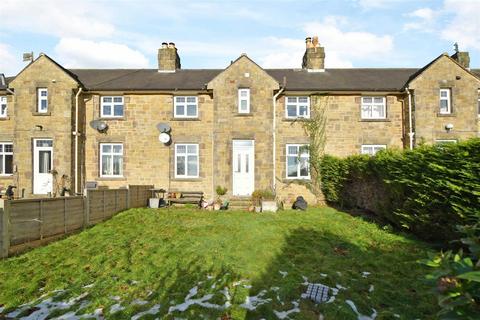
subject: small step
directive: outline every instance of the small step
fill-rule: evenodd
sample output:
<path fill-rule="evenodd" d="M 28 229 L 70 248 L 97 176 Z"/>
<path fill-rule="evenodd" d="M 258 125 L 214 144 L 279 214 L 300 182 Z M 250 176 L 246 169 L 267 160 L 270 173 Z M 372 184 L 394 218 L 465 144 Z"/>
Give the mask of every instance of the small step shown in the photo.
<path fill-rule="evenodd" d="M 252 202 L 251 197 L 244 197 L 234 196 L 236 197 L 232 197 L 228 200 L 229 202 L 229 209 L 232 210 L 247 210 L 252 204 Z"/>

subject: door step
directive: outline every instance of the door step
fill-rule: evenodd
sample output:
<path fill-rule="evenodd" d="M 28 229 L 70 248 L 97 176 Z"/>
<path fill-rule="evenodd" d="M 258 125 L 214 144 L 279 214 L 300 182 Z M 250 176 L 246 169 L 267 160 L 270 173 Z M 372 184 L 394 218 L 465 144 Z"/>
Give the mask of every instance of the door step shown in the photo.
<path fill-rule="evenodd" d="M 234 196 L 229 199 L 229 210 L 246 210 L 252 205 L 252 201 L 250 196 L 241 197 L 239 196 Z"/>

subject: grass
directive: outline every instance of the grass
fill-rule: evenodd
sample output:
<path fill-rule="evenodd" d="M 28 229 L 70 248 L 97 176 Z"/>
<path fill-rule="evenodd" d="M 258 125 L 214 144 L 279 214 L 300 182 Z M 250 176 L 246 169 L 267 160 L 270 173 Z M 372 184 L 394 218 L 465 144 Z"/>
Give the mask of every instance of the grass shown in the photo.
<path fill-rule="evenodd" d="M 276 214 L 255 214 L 243 212 L 208 212 L 189 209 L 164 210 L 144 209 L 132 209 L 119 214 L 112 219 L 78 234 L 52 244 L 0 262 L 0 308 L 3 303 L 4 314 L 16 309 L 22 304 L 52 296 L 55 290 L 64 289 L 53 300 L 67 300 L 87 292 L 85 308 L 77 313 L 88 313 L 101 307 L 106 318 L 125 319 L 160 304 L 157 315 L 145 315 L 142 319 L 205 318 L 210 319 L 228 314 L 234 319 L 276 319 L 275 311 L 285 311 L 294 308 L 292 301 L 299 302 L 300 313 L 289 313 L 289 319 L 318 319 L 321 313 L 328 319 L 357 319 L 357 315 L 345 301 L 352 300 L 361 314 L 370 315 L 376 310 L 378 319 L 392 319 L 399 315 L 400 319 L 431 318 L 436 311 L 436 303 L 422 279 L 427 270 L 415 261 L 425 257 L 428 247 L 420 242 L 384 231 L 375 225 L 330 208 L 313 208 L 305 212 L 283 211 Z M 333 303 L 315 304 L 299 297 L 306 289 L 303 276 L 309 281 L 334 287 L 338 284 L 347 288 L 340 290 Z M 169 307 L 184 303 L 189 290 L 196 286 L 199 292 L 191 298 L 197 299 L 209 294 L 214 295 L 202 302 L 224 306 L 227 297 L 221 290 L 227 287 L 232 306 L 222 310 L 196 304 L 189 306 L 184 312 L 176 311 L 169 314 Z M 270 300 L 251 310 L 241 307 L 247 296 L 254 296 L 266 289 L 259 297 Z M 79 303 L 63 310 L 51 311 L 51 317 L 79 308 Z M 118 302 L 126 309 L 110 314 L 110 307 Z M 28 314 L 35 310 L 25 306 L 22 312 Z M 145 305 L 132 303 L 137 299 L 146 300 Z"/>

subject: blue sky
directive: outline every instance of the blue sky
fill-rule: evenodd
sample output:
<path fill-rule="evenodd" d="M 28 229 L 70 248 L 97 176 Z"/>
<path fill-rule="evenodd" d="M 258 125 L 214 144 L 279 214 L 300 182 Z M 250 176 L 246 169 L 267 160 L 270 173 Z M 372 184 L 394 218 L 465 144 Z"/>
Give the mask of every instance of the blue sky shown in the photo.
<path fill-rule="evenodd" d="M 169 1 L 99 0 L 95 1 L 51 0 L 2 0 L 0 11 L 0 73 L 14 75 L 24 66 L 22 52 L 46 53 L 66 67 L 87 68 L 156 68 L 156 51 L 163 41 L 175 42 L 180 53 L 183 68 L 223 68 L 244 52 L 265 68 L 300 67 L 305 37 L 317 35 L 326 52 L 326 67 L 421 67 L 443 52 L 453 53 L 453 43 L 458 42 L 461 50 L 470 51 L 472 67 L 480 67 L 480 0 L 399 0 L 289 1 L 285 0 L 269 1 Z"/>

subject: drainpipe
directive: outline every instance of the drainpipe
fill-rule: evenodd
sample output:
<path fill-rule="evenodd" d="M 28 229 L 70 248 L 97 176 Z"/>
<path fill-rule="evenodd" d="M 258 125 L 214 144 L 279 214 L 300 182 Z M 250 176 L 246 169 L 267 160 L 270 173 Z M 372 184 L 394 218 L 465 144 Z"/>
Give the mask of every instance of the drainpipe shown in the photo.
<path fill-rule="evenodd" d="M 412 116 L 412 98 L 411 93 L 408 87 L 405 88 L 407 89 L 405 89 L 408 95 L 408 100 L 409 108 L 408 106 L 409 122 L 409 134 L 408 132 L 409 138 L 409 147 L 411 151 L 413 148 L 413 139 L 414 137 Z"/>
<path fill-rule="evenodd" d="M 284 91 L 285 87 L 286 86 L 284 86 L 280 88 L 280 90 L 274 95 L 273 100 L 273 131 L 272 135 L 273 145 L 272 149 L 273 163 L 273 178 L 272 182 L 273 192 L 277 191 L 276 190 L 276 138 L 276 101 L 279 95 Z"/>
<path fill-rule="evenodd" d="M 78 121 L 79 115 L 79 97 L 82 91 L 82 88 L 80 87 L 75 97 L 75 130 L 73 133 L 74 137 L 75 135 L 75 140 L 74 169 L 75 191 L 75 195 L 79 194 L 78 193 L 78 187 L 79 183 L 78 178 L 78 149 L 79 125 Z"/>

